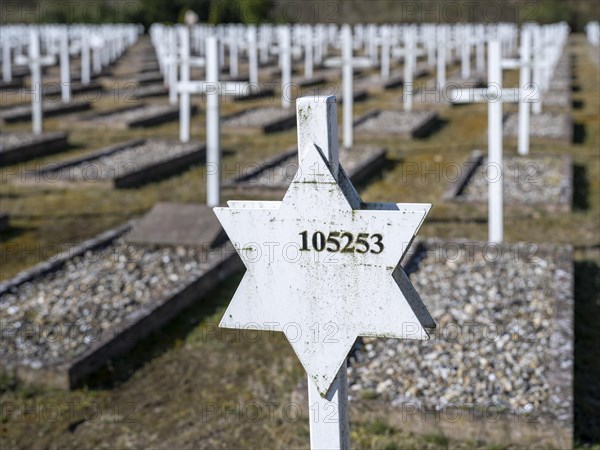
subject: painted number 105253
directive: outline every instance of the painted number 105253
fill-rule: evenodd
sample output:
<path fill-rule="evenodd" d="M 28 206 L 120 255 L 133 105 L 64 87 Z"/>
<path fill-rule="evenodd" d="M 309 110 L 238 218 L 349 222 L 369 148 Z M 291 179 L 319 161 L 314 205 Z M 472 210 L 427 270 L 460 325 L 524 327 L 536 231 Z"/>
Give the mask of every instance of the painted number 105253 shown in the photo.
<path fill-rule="evenodd" d="M 371 234 L 367 233 L 361 233 L 355 234 L 348 232 L 331 232 L 327 235 L 320 231 L 314 231 L 311 236 L 308 231 L 303 231 L 299 234 L 301 237 L 301 245 L 300 250 L 305 251 L 314 250 L 318 252 L 326 251 L 328 252 L 355 253 L 364 254 L 368 252 L 375 254 L 381 253 L 384 249 L 383 236 L 378 233 Z"/>

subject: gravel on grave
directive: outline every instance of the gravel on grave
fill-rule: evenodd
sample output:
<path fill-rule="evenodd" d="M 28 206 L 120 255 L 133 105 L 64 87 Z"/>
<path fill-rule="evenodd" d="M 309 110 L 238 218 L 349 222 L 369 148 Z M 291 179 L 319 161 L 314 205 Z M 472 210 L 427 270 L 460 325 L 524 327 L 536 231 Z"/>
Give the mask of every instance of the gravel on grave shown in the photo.
<path fill-rule="evenodd" d="M 428 341 L 363 338 L 363 345 L 349 369 L 350 396 L 376 395 L 395 405 L 409 404 L 428 410 L 442 410 L 452 406 L 460 408 L 494 407 L 501 411 L 547 413 L 560 420 L 570 417 L 570 406 L 552 385 L 552 367 L 555 360 L 560 358 L 560 370 L 572 370 L 572 361 L 567 355 L 573 352 L 572 342 L 557 339 L 555 331 L 563 326 L 554 322 L 554 311 L 561 299 L 557 293 L 571 285 L 570 275 L 558 266 L 556 256 L 535 255 L 536 260 L 516 256 L 516 251 L 490 252 L 486 258 L 484 251 L 469 251 L 467 245 L 459 252 L 440 241 L 426 241 L 427 250 L 425 258 L 420 261 L 418 270 L 409 277 L 438 326 Z"/>
<path fill-rule="evenodd" d="M 0 320 L 3 325 L 3 342 L 0 348 L 0 359 L 13 360 L 37 368 L 50 364 L 71 360 L 101 341 L 124 329 L 128 315 L 174 294 L 203 274 L 218 256 L 216 252 L 207 254 L 198 249 L 190 247 L 164 247 L 153 249 L 132 245 L 119 238 L 108 246 L 71 259 L 60 269 L 23 284 L 0 296 Z"/>
<path fill-rule="evenodd" d="M 550 106 L 562 108 L 571 108 L 571 97 L 569 91 L 565 90 L 551 90 L 543 95 L 542 102 L 542 106 Z"/>
<path fill-rule="evenodd" d="M 92 120 L 96 123 L 104 123 L 123 122 L 127 123 L 133 121 L 172 112 L 174 108 L 173 106 L 165 105 L 149 105 L 129 110 L 103 115 L 93 117 Z"/>
<path fill-rule="evenodd" d="M 431 117 L 431 113 L 426 111 L 413 111 L 409 112 L 403 111 L 393 111 L 382 111 L 360 123 L 355 128 L 356 132 L 380 133 L 387 134 L 409 134 L 419 127 L 427 120 Z"/>
<path fill-rule="evenodd" d="M 276 121 L 287 117 L 294 113 L 294 109 L 287 110 L 277 107 L 260 107 L 248 110 L 238 115 L 228 118 L 224 118 L 222 122 L 224 126 L 231 127 L 251 128 L 264 126 Z"/>
<path fill-rule="evenodd" d="M 558 113 L 544 112 L 538 115 L 531 115 L 530 120 L 530 135 L 534 137 L 552 139 L 564 139 L 571 125 L 569 115 L 564 113 Z M 504 124 L 504 134 L 510 136 L 518 136 L 518 114 L 511 113 Z"/>
<path fill-rule="evenodd" d="M 2 132 L 4 133 L 0 133 L 0 152 L 10 151 L 10 150 L 39 142 L 46 141 L 49 137 L 49 133 L 44 133 L 37 135 L 32 133 L 24 132 L 14 132 L 6 133 Z"/>
<path fill-rule="evenodd" d="M 65 167 L 54 172 L 60 180 L 70 181 L 109 180 L 138 170 L 149 165 L 173 159 L 196 150 L 197 146 L 192 143 L 181 143 L 173 141 L 160 139 L 150 139 L 139 145 L 126 148 L 107 155 L 72 166 Z"/>
<path fill-rule="evenodd" d="M 533 157 L 519 156 L 508 156 L 503 158 L 504 185 L 503 190 L 504 201 L 508 204 L 551 204 L 560 202 L 563 194 L 564 162 L 561 157 L 553 156 L 537 156 Z M 487 199 L 488 192 L 487 157 L 475 171 L 470 180 L 459 196 L 467 201 L 481 201 Z"/>
<path fill-rule="evenodd" d="M 254 176 L 244 181 L 245 183 L 260 184 L 287 185 L 291 183 L 298 169 L 298 165 L 296 153 L 277 165 L 261 171 Z M 362 147 L 359 149 L 352 149 L 340 148 L 339 152 L 340 164 L 348 175 L 365 163 L 365 160 L 380 152 L 381 149 L 376 147 Z"/>

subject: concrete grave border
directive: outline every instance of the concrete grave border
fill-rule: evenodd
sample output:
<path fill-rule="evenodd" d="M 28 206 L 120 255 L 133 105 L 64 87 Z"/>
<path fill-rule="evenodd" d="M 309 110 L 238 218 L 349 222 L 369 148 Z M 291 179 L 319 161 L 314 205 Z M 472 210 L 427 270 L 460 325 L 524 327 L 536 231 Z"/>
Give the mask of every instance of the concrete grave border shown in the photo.
<path fill-rule="evenodd" d="M 536 203 L 532 204 L 520 203 L 509 203 L 505 201 L 506 205 L 523 208 L 543 208 L 549 211 L 562 211 L 566 212 L 571 211 L 573 194 L 573 163 L 571 155 L 545 154 L 522 156 L 534 159 L 537 156 L 550 156 L 562 159 L 561 193 L 559 201 L 553 204 L 545 203 Z M 485 153 L 479 150 L 474 150 L 464 163 L 463 168 L 466 164 L 467 170 L 463 170 L 458 178 L 454 181 L 449 183 L 448 187 L 442 196 L 442 200 L 452 202 L 479 205 L 483 207 L 487 207 L 487 198 L 483 198 L 478 201 L 471 201 L 460 196 L 477 170 L 483 163 L 486 157 Z"/>

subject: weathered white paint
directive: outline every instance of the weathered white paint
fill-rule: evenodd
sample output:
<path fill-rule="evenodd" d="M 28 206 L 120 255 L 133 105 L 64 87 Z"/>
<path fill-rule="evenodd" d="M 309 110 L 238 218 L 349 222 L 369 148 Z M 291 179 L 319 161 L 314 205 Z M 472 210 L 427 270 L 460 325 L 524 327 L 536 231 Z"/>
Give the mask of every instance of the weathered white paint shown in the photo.
<path fill-rule="evenodd" d="M 87 30 L 83 30 L 80 37 L 81 53 L 81 84 L 85 86 L 89 84 L 91 80 L 91 72 L 90 49 L 89 33 Z"/>
<path fill-rule="evenodd" d="M 353 144 L 353 51 L 352 30 L 349 25 L 344 25 L 341 30 L 342 50 L 342 62 L 343 94 L 343 144 L 345 148 L 351 148 Z"/>
<path fill-rule="evenodd" d="M 213 86 L 212 92 L 207 92 L 206 131 L 207 157 L 207 205 L 212 207 L 220 205 L 220 169 L 221 165 L 220 160 L 221 156 L 220 135 L 220 114 L 219 91 L 217 87 L 219 80 L 218 47 L 217 38 L 209 35 L 206 39 L 206 81 Z"/>
<path fill-rule="evenodd" d="M 285 109 L 289 109 L 292 104 L 292 92 L 291 77 L 292 69 L 291 46 L 290 30 L 288 26 L 281 26 L 279 30 L 281 67 L 281 95 L 282 107 Z"/>
<path fill-rule="evenodd" d="M 389 27 L 385 24 L 381 29 L 381 76 L 382 80 L 388 80 L 390 77 L 390 45 L 391 33 Z"/>
<path fill-rule="evenodd" d="M 227 207 L 214 208 L 215 213 L 241 257 L 247 270 L 220 323 L 220 327 L 279 331 L 285 334 L 307 372 L 311 405 L 311 444 L 313 448 L 347 449 L 349 445 L 348 433 L 346 359 L 357 337 L 361 335 L 419 339 L 428 339 L 426 329 L 436 325 L 399 264 L 432 205 L 424 204 L 363 203 L 343 170 L 335 168 L 339 163 L 335 131 L 337 125 L 335 97 L 310 97 L 297 100 L 299 169 L 282 201 L 229 201 Z M 311 239 L 307 250 L 300 250 L 303 231 L 314 236 L 317 231 L 328 237 L 327 245 L 332 251 L 318 251 L 319 243 Z M 352 233 L 357 250 L 343 253 L 335 243 L 339 231 Z M 337 407 L 337 420 L 323 413 Z M 364 239 L 371 243 L 368 247 L 357 239 Z"/>
<path fill-rule="evenodd" d="M 405 30 L 405 44 L 404 67 L 404 111 L 412 111 L 413 107 L 414 87 L 414 81 L 413 76 L 416 64 L 416 30 L 412 26 Z"/>
<path fill-rule="evenodd" d="M 3 82 L 12 82 L 12 66 L 11 55 L 12 51 L 11 40 L 11 36 L 4 36 L 2 43 L 2 58 Z"/>
<path fill-rule="evenodd" d="M 489 242 L 503 242 L 503 159 L 502 155 L 503 149 L 502 112 L 502 97 L 488 103 L 488 222 Z M 490 88 L 502 86 L 501 50 L 500 41 L 494 40 L 489 42 L 488 55 L 488 81 Z"/>
<path fill-rule="evenodd" d="M 186 27 L 179 27 L 180 46 L 180 56 L 181 60 L 180 69 L 180 79 L 183 86 L 190 81 L 190 48 L 189 29 Z M 180 90 L 180 97 L 179 101 L 180 105 L 180 141 L 184 143 L 189 142 L 190 138 L 190 120 L 191 110 L 190 91 Z"/>
<path fill-rule="evenodd" d="M 70 72 L 69 49 L 69 38 L 68 29 L 65 28 L 59 31 L 60 41 L 60 67 L 61 89 L 61 99 L 63 103 L 69 103 L 71 100 L 71 85 Z"/>
<path fill-rule="evenodd" d="M 304 35 L 305 67 L 305 71 L 304 76 L 308 79 L 313 77 L 313 50 L 314 44 L 313 29 L 311 25 L 306 25 L 304 28 Z"/>
<path fill-rule="evenodd" d="M 520 78 L 519 76 L 520 99 L 518 115 L 518 153 L 526 156 L 529 152 L 530 124 L 530 109 L 531 95 L 528 95 L 534 87 L 531 84 L 531 34 L 529 30 L 524 28 L 521 35 L 520 60 Z"/>
<path fill-rule="evenodd" d="M 436 60 L 437 68 L 437 81 L 439 89 L 444 89 L 446 84 L 446 51 L 447 45 L 446 38 L 447 34 L 446 26 L 440 25 L 437 30 L 437 56 Z"/>
<path fill-rule="evenodd" d="M 177 35 L 174 28 L 169 28 L 166 33 L 168 54 L 167 58 L 167 76 L 169 88 L 169 103 L 173 105 L 177 104 L 178 98 L 177 86 L 178 78 L 178 58 Z"/>
<path fill-rule="evenodd" d="M 248 48 L 249 74 L 249 81 L 252 86 L 257 86 L 258 82 L 258 65 L 257 42 L 256 26 L 250 25 L 247 30 Z"/>
<path fill-rule="evenodd" d="M 28 56 L 18 55 L 14 57 L 17 64 L 28 64 L 31 75 L 31 87 L 33 92 L 32 99 L 32 130 L 34 134 L 41 134 L 43 130 L 43 113 L 42 78 L 41 71 L 43 66 L 53 65 L 56 59 L 52 56 L 41 56 L 40 51 L 40 38 L 38 29 L 35 27 L 30 27 L 29 32 L 29 39 Z"/>

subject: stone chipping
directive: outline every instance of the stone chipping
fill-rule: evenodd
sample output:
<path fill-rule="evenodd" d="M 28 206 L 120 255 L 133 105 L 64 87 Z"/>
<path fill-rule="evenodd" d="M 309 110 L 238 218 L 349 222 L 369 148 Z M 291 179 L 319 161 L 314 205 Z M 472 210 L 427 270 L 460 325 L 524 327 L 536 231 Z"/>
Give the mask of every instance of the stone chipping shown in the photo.
<path fill-rule="evenodd" d="M 506 204 L 551 204 L 560 203 L 565 193 L 564 176 L 564 160 L 559 156 L 537 156 L 533 157 L 515 156 L 505 156 L 503 160 L 503 172 L 504 176 L 503 197 Z M 487 199 L 488 193 L 488 181 L 496 172 L 488 175 L 487 157 L 482 164 L 477 168 L 460 195 L 465 201 L 477 202 Z"/>
<path fill-rule="evenodd" d="M 538 115 L 532 115 L 530 118 L 530 136 L 535 138 L 556 139 L 563 140 L 567 138 L 571 135 L 571 131 L 572 125 L 570 115 L 563 113 L 558 113 L 544 112 Z M 514 113 L 509 115 L 504 124 L 504 134 L 513 137 L 518 137 L 518 114 Z"/>
<path fill-rule="evenodd" d="M 73 166 L 68 166 L 52 172 L 52 179 L 71 182 L 86 181 L 111 180 L 139 170 L 150 165 L 170 160 L 195 151 L 197 147 L 193 144 L 187 144 L 157 139 L 150 139 L 141 144 L 120 150 L 111 154 L 80 163 Z"/>
<path fill-rule="evenodd" d="M 498 247 L 471 252 L 468 245 L 440 242 L 427 243 L 427 252 L 421 256 L 418 269 L 409 277 L 438 326 L 428 341 L 364 338 L 364 346 L 358 351 L 349 371 L 351 397 L 377 396 L 396 405 L 409 403 L 420 408 L 439 411 L 449 407 L 468 408 L 487 408 L 520 414 L 548 415 L 559 420 L 570 420 L 572 400 L 565 398 L 560 386 L 554 383 L 556 366 L 561 372 L 573 370 L 573 341 L 560 337 L 559 329 L 572 327 L 572 323 L 562 323 L 554 317 L 557 309 L 572 308 L 572 272 L 566 271 L 561 263 L 560 250 L 545 253 L 529 249 L 519 256 L 515 250 L 498 251 Z"/>
<path fill-rule="evenodd" d="M 241 114 L 230 117 L 223 118 L 222 122 L 223 126 L 234 128 L 255 128 L 262 127 L 280 119 L 282 119 L 294 113 L 294 109 L 287 110 L 277 107 L 261 107 L 259 108 L 255 108 L 245 111 Z"/>
<path fill-rule="evenodd" d="M 390 111 L 382 111 L 375 115 L 366 119 L 355 127 L 356 132 L 391 134 L 410 134 L 416 129 L 422 126 L 424 122 L 428 121 L 431 117 L 431 113 L 424 111 L 413 111 L 409 112 L 401 111 Z"/>
<path fill-rule="evenodd" d="M 198 248 L 181 246 L 150 248 L 128 244 L 123 238 L 119 238 L 102 249 L 91 250 L 66 262 L 62 268 L 24 283 L 0 296 L 0 321 L 3 326 L 3 342 L 0 348 L 0 357 L 4 362 L 17 361 L 35 368 L 69 361 L 81 355 L 100 341 L 124 329 L 128 324 L 128 316 L 149 307 L 155 302 L 174 294 L 202 275 L 218 255 L 214 253 L 204 253 Z"/>
<path fill-rule="evenodd" d="M 0 152 L 10 151 L 17 148 L 37 143 L 46 141 L 50 135 L 42 133 L 44 134 L 37 135 L 32 133 L 24 132 L 11 132 L 9 133 L 0 133 Z"/>

